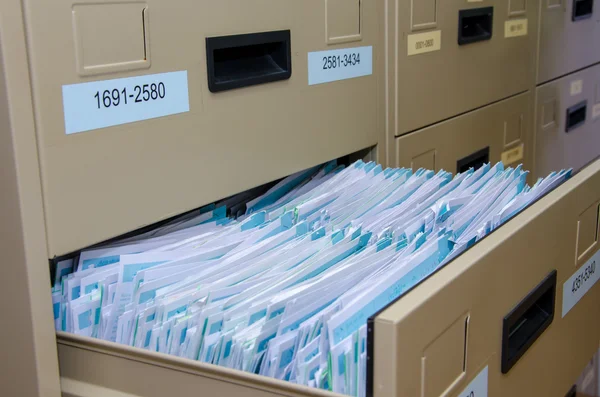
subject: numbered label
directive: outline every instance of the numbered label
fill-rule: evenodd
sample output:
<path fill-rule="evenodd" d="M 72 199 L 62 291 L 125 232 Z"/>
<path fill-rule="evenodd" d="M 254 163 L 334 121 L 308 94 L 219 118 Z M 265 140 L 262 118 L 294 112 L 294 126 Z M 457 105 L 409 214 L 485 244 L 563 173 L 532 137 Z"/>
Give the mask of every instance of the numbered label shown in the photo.
<path fill-rule="evenodd" d="M 409 35 L 407 38 L 407 55 L 409 56 L 432 52 L 437 51 L 441 49 L 441 30 L 435 31 L 422 33 Z"/>
<path fill-rule="evenodd" d="M 519 19 L 517 20 L 509 20 L 505 22 L 505 37 L 507 38 L 523 36 L 526 36 L 528 32 L 528 19 Z"/>
<path fill-rule="evenodd" d="M 581 94 L 583 90 L 583 81 L 581 80 L 576 80 L 572 82 L 571 81 L 570 90 L 570 95 L 573 96 Z"/>
<path fill-rule="evenodd" d="M 373 66 L 373 61 L 372 46 L 361 47 L 336 50 L 313 52 L 308 53 L 308 80 L 309 85 L 314 85 L 371 75 Z"/>
<path fill-rule="evenodd" d="M 504 165 L 506 165 L 511 164 L 515 162 L 520 161 L 523 159 L 524 151 L 524 146 L 523 144 L 519 145 L 519 146 L 509 150 L 503 152 L 501 156 L 501 160 Z"/>
<path fill-rule="evenodd" d="M 166 73 L 70 85 L 66 85 L 62 87 L 66 134 L 70 134 L 123 124 L 175 114 L 189 111 L 189 99 L 188 94 L 187 71 Z"/>
<path fill-rule="evenodd" d="M 565 317 L 566 315 L 583 297 L 594 285 L 600 277 L 600 271 L 597 267 L 597 264 L 600 259 L 600 251 L 597 251 L 591 259 L 586 262 L 582 267 L 577 270 L 573 276 L 566 281 L 563 286 L 563 300 L 562 317 Z"/>
<path fill-rule="evenodd" d="M 488 397 L 488 367 L 486 366 L 468 386 L 462 392 L 457 395 L 460 397 Z"/>

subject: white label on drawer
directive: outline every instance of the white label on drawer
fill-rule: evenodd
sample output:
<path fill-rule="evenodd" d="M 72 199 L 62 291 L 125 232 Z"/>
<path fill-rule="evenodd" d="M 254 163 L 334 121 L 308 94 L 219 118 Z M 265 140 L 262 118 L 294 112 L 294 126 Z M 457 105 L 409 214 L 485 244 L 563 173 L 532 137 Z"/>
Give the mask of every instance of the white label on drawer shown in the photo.
<path fill-rule="evenodd" d="M 509 20 L 505 22 L 505 38 L 517 37 L 522 36 L 526 36 L 528 33 L 528 19 L 518 19 L 516 20 Z"/>
<path fill-rule="evenodd" d="M 326 83 L 365 76 L 372 74 L 373 66 L 373 55 L 372 46 L 366 46 L 364 47 L 359 47 L 325 51 L 313 52 L 308 53 L 308 84 L 313 85 Z"/>
<path fill-rule="evenodd" d="M 70 134 L 176 114 L 189 111 L 189 101 L 187 71 L 165 73 L 68 85 L 62 87 L 64 114 L 66 134 Z"/>
<path fill-rule="evenodd" d="M 572 82 L 571 81 L 570 90 L 570 95 L 573 96 L 581 94 L 583 89 L 583 80 L 576 80 Z"/>
<path fill-rule="evenodd" d="M 462 392 L 458 394 L 458 397 L 488 397 L 488 367 L 486 366 L 477 376 Z"/>
<path fill-rule="evenodd" d="M 582 266 L 563 284 L 563 300 L 562 315 L 563 319 L 565 316 L 582 298 L 594 285 L 600 277 L 600 269 L 597 269 L 597 263 L 600 259 L 600 251 L 598 251 Z"/>
<path fill-rule="evenodd" d="M 407 55 L 409 56 L 438 51 L 441 49 L 441 29 L 436 31 L 427 32 L 416 34 L 412 34 L 407 36 Z"/>
<path fill-rule="evenodd" d="M 599 117 L 600 117 L 600 104 L 597 104 L 593 106 L 592 113 L 592 118 L 595 119 Z"/>
<path fill-rule="evenodd" d="M 501 160 L 504 165 L 508 165 L 518 161 L 521 161 L 523 158 L 524 150 L 524 146 L 522 143 L 521 145 L 503 152 L 501 155 Z"/>

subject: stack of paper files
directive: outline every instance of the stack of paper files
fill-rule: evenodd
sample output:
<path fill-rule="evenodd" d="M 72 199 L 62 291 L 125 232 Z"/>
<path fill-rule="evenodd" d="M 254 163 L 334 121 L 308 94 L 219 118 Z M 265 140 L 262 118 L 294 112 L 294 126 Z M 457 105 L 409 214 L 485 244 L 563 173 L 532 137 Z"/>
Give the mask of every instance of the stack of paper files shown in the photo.
<path fill-rule="evenodd" d="M 359 161 L 345 168 L 333 162 L 287 177 L 258 198 L 246 203 L 247 213 L 235 220 L 225 217 L 225 207 L 210 207 L 184 216 L 147 233 L 97 249 L 82 252 L 78 258 L 59 263 L 53 297 L 56 329 L 245 371 L 356 396 L 365 396 L 366 368 L 366 324 L 369 317 L 398 298 L 415 285 L 497 227 L 570 176 L 570 170 L 553 173 L 529 188 L 522 167 L 506 168 L 500 163 L 453 176 L 446 171 L 383 169 L 376 164 Z"/>

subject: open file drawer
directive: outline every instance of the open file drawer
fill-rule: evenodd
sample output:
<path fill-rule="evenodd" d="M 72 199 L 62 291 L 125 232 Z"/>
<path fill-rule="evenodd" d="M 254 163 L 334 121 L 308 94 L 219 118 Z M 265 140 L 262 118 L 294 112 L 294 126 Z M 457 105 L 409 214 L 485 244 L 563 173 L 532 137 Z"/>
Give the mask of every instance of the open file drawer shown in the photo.
<path fill-rule="evenodd" d="M 590 258 L 597 259 L 598 215 L 600 200 L 600 160 L 598 160 L 506 224 L 371 319 L 369 352 L 371 369 L 367 387 L 373 396 L 457 396 L 479 372 L 486 368 L 490 396 L 564 396 L 597 348 L 600 328 L 599 288 L 592 286 L 597 277 L 589 277 L 577 287 L 582 290 L 590 288 L 586 295 L 562 317 L 564 292 L 572 294 L 572 276 L 591 266 Z M 289 383 L 105 342 L 61 333 L 58 337 L 58 350 L 63 392 L 65 396 L 132 396 L 157 397 L 176 393 L 180 395 L 203 393 L 222 396 L 333 395 L 326 392 L 297 386 Z M 507 328 L 511 335 L 506 341 L 509 348 L 521 341 L 516 350 L 511 350 L 507 362 L 501 365 L 503 354 L 510 351 L 503 347 L 503 322 L 505 317 L 533 335 L 540 336 L 531 346 L 518 327 Z M 535 303 L 547 312 L 542 325 L 548 325 L 544 332 L 537 332 Z M 528 295 L 540 285 L 545 288 L 540 295 Z M 553 320 L 547 304 L 555 300 Z M 523 345 L 530 347 L 526 352 L 518 352 Z M 546 279 L 556 284 L 539 283 Z M 575 301 L 567 296 L 566 303 Z"/>

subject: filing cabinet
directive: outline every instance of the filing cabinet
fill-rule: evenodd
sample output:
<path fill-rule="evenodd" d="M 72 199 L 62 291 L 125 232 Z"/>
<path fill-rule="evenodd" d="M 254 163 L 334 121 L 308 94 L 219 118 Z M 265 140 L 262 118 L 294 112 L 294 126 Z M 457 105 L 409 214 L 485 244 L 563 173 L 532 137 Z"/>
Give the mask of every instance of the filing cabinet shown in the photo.
<path fill-rule="evenodd" d="M 529 107 L 531 96 L 528 92 L 516 96 L 436 124 L 400 137 L 396 138 L 396 165 L 400 167 L 423 168 L 437 170 L 443 169 L 453 173 L 466 171 L 471 167 L 477 168 L 485 163 L 502 161 L 507 165 L 516 165 L 524 161 L 530 116 Z M 528 169 L 526 163 L 524 168 Z"/>
<path fill-rule="evenodd" d="M 385 79 L 386 132 L 389 137 L 400 136 L 492 103 L 528 91 L 534 82 L 535 72 L 536 18 L 538 10 L 535 2 L 522 0 L 488 0 L 473 2 L 462 0 L 441 1 L 437 0 L 384 0 L 381 11 L 385 18 L 381 41 L 386 46 L 382 54 Z"/>
<path fill-rule="evenodd" d="M 538 3 L 540 10 L 539 50 L 537 80 L 538 85 L 544 83 L 589 66 L 600 61 L 600 0 L 541 0 Z"/>
<path fill-rule="evenodd" d="M 0 248 L 8 265 L 0 295 L 0 310 L 9 325 L 3 328 L 0 395 L 87 397 L 98 396 L 157 396 L 200 393 L 223 396 L 330 396 L 334 394 L 277 380 L 80 336 L 54 332 L 48 260 L 334 158 L 390 141 L 396 164 L 460 171 L 488 160 L 517 164 L 527 150 L 535 56 L 537 2 L 522 0 L 445 1 L 425 0 L 220 1 L 77 1 L 4 0 L 0 5 L 0 178 L 3 194 L 0 204 Z M 488 378 L 490 395 L 538 395 L 562 397 L 598 345 L 600 293 L 596 285 L 563 319 L 560 314 L 565 285 L 597 252 L 600 161 L 596 161 L 369 320 L 369 394 L 375 397 L 457 395 L 482 373 Z M 522 302 L 540 302 L 525 298 L 553 273 L 557 312 L 548 327 L 506 374 L 502 374 L 503 318 Z M 339 72 L 340 58 L 357 68 Z M 573 108 L 574 121 L 581 117 L 580 108 Z"/>
<path fill-rule="evenodd" d="M 600 155 L 600 65 L 596 65 L 537 87 L 536 92 L 535 141 L 535 175 L 540 176 L 559 168 L 569 168 L 580 169 Z"/>

